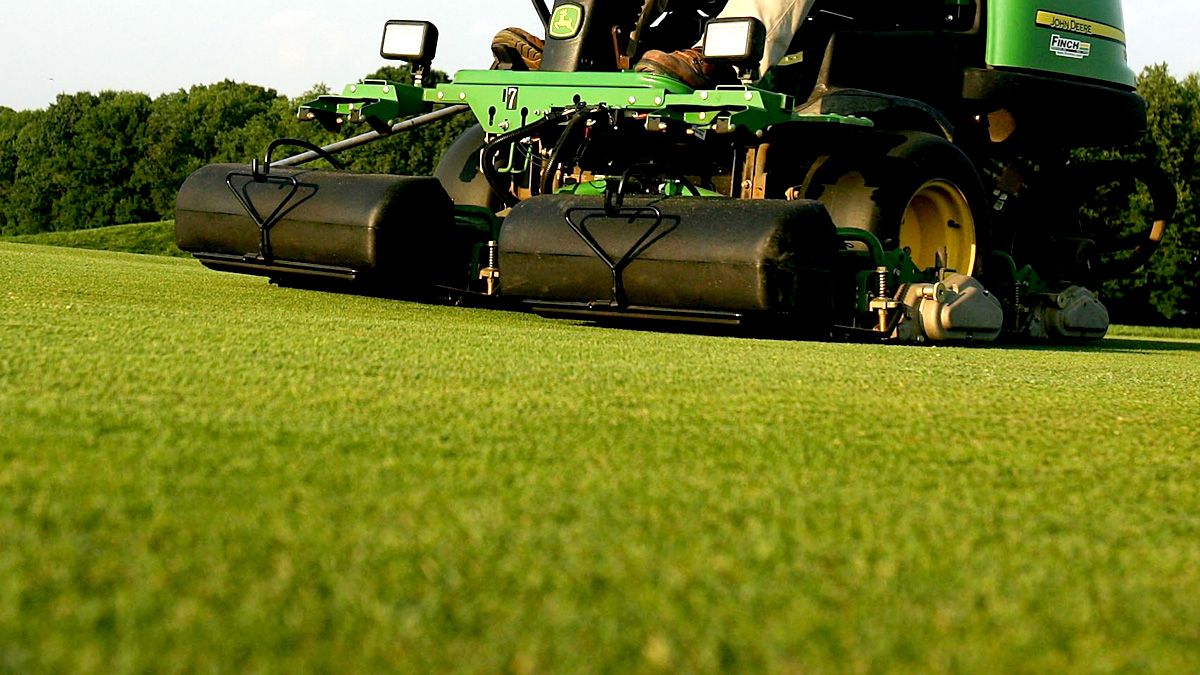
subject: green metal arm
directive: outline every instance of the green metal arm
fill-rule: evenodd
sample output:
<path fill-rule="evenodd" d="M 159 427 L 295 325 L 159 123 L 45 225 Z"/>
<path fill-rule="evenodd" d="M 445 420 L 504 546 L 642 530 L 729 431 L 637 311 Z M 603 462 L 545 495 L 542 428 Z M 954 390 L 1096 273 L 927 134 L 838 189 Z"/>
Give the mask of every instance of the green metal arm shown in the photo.
<path fill-rule="evenodd" d="M 298 115 L 301 120 L 318 122 L 328 129 L 336 130 L 346 123 L 358 123 L 365 122 L 378 131 L 390 127 L 396 119 L 422 113 L 425 109 L 424 90 L 418 87 L 381 80 L 364 80 L 356 84 L 347 85 L 341 95 L 325 95 L 300 106 Z"/>
<path fill-rule="evenodd" d="M 341 96 L 322 96 L 301 106 L 298 114 L 302 120 L 314 120 L 333 130 L 348 122 L 365 122 L 377 129 L 389 127 L 396 118 L 418 114 L 429 104 L 467 104 L 487 133 L 497 135 L 525 127 L 553 113 L 581 105 L 598 106 L 645 115 L 648 124 L 664 125 L 676 122 L 700 130 L 725 131 L 740 127 L 756 133 L 778 124 L 793 122 L 830 123 L 872 127 L 870 120 L 838 115 L 801 115 L 794 112 L 792 97 L 750 87 L 722 87 L 712 90 L 694 90 L 673 79 L 650 74 L 626 72 L 529 72 L 461 70 L 452 82 L 429 89 L 371 79 L 347 86 Z"/>
<path fill-rule="evenodd" d="M 645 114 L 648 120 L 680 123 L 699 129 L 731 129 L 739 126 L 757 132 L 778 124 L 795 121 L 839 123 L 870 127 L 870 120 L 836 115 L 799 115 L 793 112 L 792 97 L 750 87 L 723 87 L 712 90 L 694 90 L 671 78 L 643 73 L 619 72 L 528 72 L 467 70 L 458 72 L 453 82 L 425 91 L 426 101 L 469 105 L 486 132 L 498 134 L 525 126 L 554 112 L 580 105 L 597 105 Z"/>

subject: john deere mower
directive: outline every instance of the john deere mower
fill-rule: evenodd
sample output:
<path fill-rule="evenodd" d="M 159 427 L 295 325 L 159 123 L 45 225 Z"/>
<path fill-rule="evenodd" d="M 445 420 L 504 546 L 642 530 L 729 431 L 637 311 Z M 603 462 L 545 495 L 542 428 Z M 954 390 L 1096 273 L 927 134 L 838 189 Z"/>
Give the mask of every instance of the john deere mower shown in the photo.
<path fill-rule="evenodd" d="M 818 0 L 789 55 L 764 78 L 757 76 L 766 31 L 755 18 L 715 19 L 723 2 L 657 2 L 597 0 L 534 1 L 548 38 L 538 71 L 516 59 L 487 70 L 462 70 L 448 83 L 423 87 L 439 39 L 435 26 L 419 21 L 387 22 L 380 55 L 410 63 L 415 84 L 366 80 L 300 106 L 299 117 L 335 129 L 364 122 L 371 130 L 323 149 L 281 138 L 250 164 L 205 166 L 186 180 L 177 201 L 177 243 L 211 269 L 266 276 L 283 285 L 328 281 L 414 299 L 470 301 L 601 322 L 628 320 L 721 324 L 802 336 L 911 343 L 1011 339 L 1089 340 L 1105 336 L 1110 316 L 1090 287 L 1143 265 L 1161 240 L 1176 203 L 1174 188 L 1157 167 L 1128 162 L 1072 162 L 1074 149 L 1128 145 L 1146 132 L 1146 104 L 1134 91 L 1119 0 Z M 301 168 L 319 158 L 338 166 L 337 153 L 458 114 L 470 114 L 478 122 L 446 152 L 432 178 Z M 647 49 L 682 49 L 702 42 L 707 60 L 737 75 L 710 89 L 696 90 L 676 80 L 630 70 Z M 1086 217 L 1087 196 L 1108 185 L 1143 186 L 1153 203 L 1145 226 Z M 297 145 L 304 153 L 276 160 L 280 148 Z"/>

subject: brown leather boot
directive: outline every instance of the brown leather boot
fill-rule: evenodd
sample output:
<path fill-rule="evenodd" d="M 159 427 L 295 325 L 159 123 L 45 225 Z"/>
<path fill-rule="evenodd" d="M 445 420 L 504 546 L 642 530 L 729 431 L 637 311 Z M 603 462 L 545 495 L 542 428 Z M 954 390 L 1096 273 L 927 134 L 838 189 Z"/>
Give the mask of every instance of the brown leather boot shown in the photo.
<path fill-rule="evenodd" d="M 697 47 L 668 53 L 656 50 L 648 51 L 636 65 L 635 70 L 639 72 L 668 76 L 680 81 L 694 89 L 706 89 L 711 88 L 720 81 L 727 80 L 725 70 L 707 62 Z"/>
<path fill-rule="evenodd" d="M 498 64 L 510 64 L 516 70 L 525 70 L 536 71 L 540 69 L 545 44 L 543 40 L 519 28 L 510 27 L 500 31 L 493 40 L 491 48 Z"/>

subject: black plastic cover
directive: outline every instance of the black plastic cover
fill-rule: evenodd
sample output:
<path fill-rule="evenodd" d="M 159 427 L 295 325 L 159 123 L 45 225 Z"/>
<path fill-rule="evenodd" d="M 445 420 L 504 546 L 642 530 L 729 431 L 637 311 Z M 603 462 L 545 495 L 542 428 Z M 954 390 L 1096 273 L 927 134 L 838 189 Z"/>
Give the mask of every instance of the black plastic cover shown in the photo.
<path fill-rule="evenodd" d="M 1004 70 L 977 68 L 964 71 L 963 96 L 967 103 L 987 112 L 1007 107 L 1017 117 L 1019 142 L 1028 146 L 1081 147 L 1096 145 L 1121 145 L 1135 143 L 1145 134 L 1147 127 L 1147 103 L 1137 92 L 1106 85 Z M 1075 111 L 1088 111 L 1080 115 Z"/>
<path fill-rule="evenodd" d="M 815 201 L 755 201 L 720 198 L 676 197 L 630 197 L 616 214 L 605 211 L 603 197 L 559 195 L 532 198 L 517 205 L 503 223 L 499 241 L 502 292 L 505 296 L 522 298 L 530 304 L 579 303 L 600 311 L 652 308 L 737 315 L 791 313 L 802 307 L 815 315 L 826 315 L 837 248 L 834 225 L 823 204 Z M 620 277 L 624 297 L 615 297 L 613 271 L 569 224 L 568 219 L 594 240 L 613 262 L 635 251 Z"/>

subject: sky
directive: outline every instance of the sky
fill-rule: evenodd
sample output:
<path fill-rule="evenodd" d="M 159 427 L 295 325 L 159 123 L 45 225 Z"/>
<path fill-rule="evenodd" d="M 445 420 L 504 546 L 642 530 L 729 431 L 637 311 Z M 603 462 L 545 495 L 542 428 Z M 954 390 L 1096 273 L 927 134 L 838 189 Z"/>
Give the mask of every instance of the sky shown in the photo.
<path fill-rule="evenodd" d="M 385 64 L 377 54 L 383 23 L 389 19 L 427 19 L 438 25 L 442 37 L 434 67 L 451 73 L 461 68 L 486 68 L 490 63 L 490 36 L 507 25 L 540 27 L 528 0 L 351 0 L 341 3 L 324 0 L 204 0 L 197 2 L 157 0 L 6 0 L 0 20 L 0 105 L 16 109 L 45 108 L 61 93 L 132 89 L 153 95 L 228 79 L 262 85 L 296 97 L 320 82 L 339 88 Z M 1200 3 L 1195 0 L 1125 0 L 1125 11 L 1131 65 L 1137 70 L 1148 64 L 1167 62 L 1175 76 L 1200 71 Z"/>

